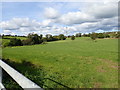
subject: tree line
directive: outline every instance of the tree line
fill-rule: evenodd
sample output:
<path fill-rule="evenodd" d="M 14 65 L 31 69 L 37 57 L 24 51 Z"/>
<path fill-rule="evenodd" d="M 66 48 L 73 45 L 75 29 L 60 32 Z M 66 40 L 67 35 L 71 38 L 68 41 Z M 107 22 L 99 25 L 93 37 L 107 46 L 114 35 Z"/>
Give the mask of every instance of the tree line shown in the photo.
<path fill-rule="evenodd" d="M 45 44 L 47 42 L 55 41 L 62 40 L 66 40 L 67 37 L 62 34 L 61 34 L 57 36 L 52 36 L 51 34 L 47 34 L 46 37 L 42 37 L 44 36 L 42 34 L 38 35 L 38 34 L 29 33 L 27 36 L 27 39 L 23 40 L 15 38 L 18 36 L 12 36 L 14 38 L 6 38 L 6 35 L 3 35 L 2 34 L 2 39 L 10 39 L 10 42 L 8 42 L 3 45 L 4 47 L 9 46 L 17 46 L 30 45 L 41 44 Z M 7 35 L 7 36 L 11 36 L 10 35 Z"/>
<path fill-rule="evenodd" d="M 102 39 L 105 38 L 119 38 L 120 36 L 120 32 L 111 32 L 101 33 L 97 33 L 93 32 L 93 33 L 84 34 L 78 33 L 75 34 L 77 35 L 66 36 L 63 34 L 61 34 L 57 36 L 52 36 L 51 34 L 47 34 L 44 38 L 42 34 L 39 35 L 37 34 L 30 33 L 26 36 L 16 36 L 18 35 L 12 36 L 13 38 L 7 38 L 4 36 L 10 36 L 12 35 L 2 35 L 2 38 L 5 39 L 10 39 L 10 42 L 8 42 L 3 45 L 4 47 L 9 46 L 17 46 L 30 45 L 41 44 L 45 44 L 47 42 L 55 41 L 62 40 L 66 40 L 66 38 L 71 38 L 71 40 L 75 40 L 75 38 L 80 37 L 89 37 L 93 40 L 96 40 L 98 38 Z M 18 37 L 27 37 L 27 39 L 23 40 L 15 38 Z"/>

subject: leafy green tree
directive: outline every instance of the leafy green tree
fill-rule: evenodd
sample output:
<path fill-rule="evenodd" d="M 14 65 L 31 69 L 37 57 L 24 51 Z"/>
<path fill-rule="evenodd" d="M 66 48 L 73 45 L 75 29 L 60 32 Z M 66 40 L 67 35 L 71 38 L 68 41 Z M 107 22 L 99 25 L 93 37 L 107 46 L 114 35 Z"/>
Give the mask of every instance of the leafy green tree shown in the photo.
<path fill-rule="evenodd" d="M 46 37 L 47 41 L 53 41 L 53 36 L 51 34 L 47 34 Z"/>
<path fill-rule="evenodd" d="M 90 36 L 92 40 L 96 40 L 97 36 L 97 34 L 93 32 Z"/>
<path fill-rule="evenodd" d="M 39 37 L 41 40 L 43 37 L 43 35 L 41 33 Z"/>
<path fill-rule="evenodd" d="M 65 40 L 67 38 L 62 34 L 59 35 L 59 40 Z"/>
<path fill-rule="evenodd" d="M 104 38 L 110 38 L 110 35 L 106 33 L 102 33 L 104 34 Z"/>
<path fill-rule="evenodd" d="M 35 44 L 39 44 L 39 36 L 37 34 L 33 34 L 32 40 L 34 43 Z"/>
<path fill-rule="evenodd" d="M 120 32 L 117 32 L 116 37 L 116 38 L 120 38 Z"/>
<path fill-rule="evenodd" d="M 76 36 L 77 37 L 81 37 L 81 33 L 77 33 Z"/>
<path fill-rule="evenodd" d="M 71 40 L 75 40 L 75 36 L 73 34 L 71 37 Z"/>
<path fill-rule="evenodd" d="M 113 33 L 110 33 L 110 37 L 112 38 L 116 38 L 117 34 L 115 32 L 111 32 Z"/>
<path fill-rule="evenodd" d="M 4 39 L 4 33 L 2 36 L 2 39 Z"/>
<path fill-rule="evenodd" d="M 84 34 L 81 36 L 86 37 L 90 37 L 90 34 Z"/>
<path fill-rule="evenodd" d="M 36 34 L 30 33 L 29 35 L 28 33 L 28 38 L 31 38 L 27 41 L 31 41 L 31 43 L 36 44 L 37 44 L 41 43 L 40 36 L 39 38 L 38 34 Z M 23 42 L 24 42 L 24 41 L 23 40 Z"/>
<path fill-rule="evenodd" d="M 97 38 L 104 38 L 104 34 L 102 33 L 98 33 Z"/>
<path fill-rule="evenodd" d="M 27 37 L 30 38 L 32 38 L 33 34 L 34 33 L 29 33 Z"/>
<path fill-rule="evenodd" d="M 34 43 L 33 41 L 32 43 L 32 38 L 29 38 L 25 40 L 22 40 L 23 45 L 33 45 Z"/>

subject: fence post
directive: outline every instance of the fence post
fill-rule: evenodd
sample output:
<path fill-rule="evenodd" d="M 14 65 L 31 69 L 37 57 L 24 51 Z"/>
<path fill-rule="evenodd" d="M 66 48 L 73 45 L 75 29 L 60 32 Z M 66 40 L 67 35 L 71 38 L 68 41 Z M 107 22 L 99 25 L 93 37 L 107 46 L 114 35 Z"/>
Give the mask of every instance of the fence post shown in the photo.
<path fill-rule="evenodd" d="M 2 68 L 0 66 L 0 83 L 2 83 Z"/>

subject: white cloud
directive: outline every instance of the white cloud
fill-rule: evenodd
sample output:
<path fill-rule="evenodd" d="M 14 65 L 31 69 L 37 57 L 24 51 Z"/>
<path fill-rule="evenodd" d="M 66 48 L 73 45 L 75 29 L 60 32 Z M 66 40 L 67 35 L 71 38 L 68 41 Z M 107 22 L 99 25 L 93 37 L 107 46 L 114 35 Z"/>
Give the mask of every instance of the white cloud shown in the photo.
<path fill-rule="evenodd" d="M 43 26 L 50 26 L 50 24 L 54 21 L 50 19 L 46 19 L 48 20 L 44 20 L 41 24 Z"/>
<path fill-rule="evenodd" d="M 110 19 L 106 18 L 108 19 L 103 19 L 99 21 L 95 22 L 88 22 L 76 25 L 73 25 L 73 28 L 74 26 L 77 30 L 77 31 L 85 33 L 86 32 L 94 32 L 100 30 L 105 31 L 109 31 L 115 29 L 116 29 L 117 25 L 118 25 L 117 22 L 117 17 L 113 17 L 115 18 L 108 18 Z"/>
<path fill-rule="evenodd" d="M 0 23 L 0 27 L 4 30 L 17 30 L 21 28 L 22 27 L 27 27 L 25 28 L 30 27 L 40 27 L 40 24 L 42 23 L 40 23 L 35 20 L 31 20 L 28 18 L 14 18 L 8 21 L 4 21 Z"/>
<path fill-rule="evenodd" d="M 51 7 L 46 8 L 44 14 L 46 18 L 43 21 L 39 22 L 35 20 L 32 20 L 28 18 L 14 18 L 8 21 L 4 21 L 0 23 L 0 25 L 4 31 L 4 33 L 8 34 L 12 34 L 17 33 L 25 34 L 25 35 L 31 32 L 35 32 L 39 34 L 51 34 L 55 35 L 60 34 L 67 34 L 67 35 L 76 33 L 77 32 L 85 33 L 88 32 L 96 32 L 94 31 L 101 32 L 108 31 L 117 29 L 117 24 L 118 26 L 117 20 L 118 22 L 117 11 L 117 3 L 110 3 L 107 2 L 103 3 L 92 3 L 87 6 L 87 4 L 86 3 L 85 10 L 82 6 L 81 10 L 77 10 L 76 11 L 76 7 L 74 8 L 75 10 L 66 12 L 67 13 L 60 14 L 57 10 L 61 9 L 55 9 Z M 69 6 L 68 3 L 67 5 Z M 66 27 L 67 25 L 67 29 Z"/>
<path fill-rule="evenodd" d="M 11 31 L 9 30 L 3 30 L 4 33 L 11 33 Z"/>
<path fill-rule="evenodd" d="M 118 15 L 118 3 L 112 2 L 113 3 L 108 2 L 110 3 L 93 3 L 88 5 L 88 7 L 86 7 L 84 12 L 90 15 L 92 15 L 96 17 L 97 18 L 110 18 L 114 17 Z"/>
<path fill-rule="evenodd" d="M 59 12 L 53 8 L 51 7 L 47 7 L 49 8 L 45 8 L 45 12 L 44 13 L 45 17 L 52 19 L 57 18 L 59 16 Z"/>
<path fill-rule="evenodd" d="M 9 34 L 14 35 L 16 34 L 9 30 L 3 30 L 3 33 L 1 34 L 7 34 L 8 35 Z"/>
<path fill-rule="evenodd" d="M 91 16 L 85 13 L 79 11 L 77 12 L 70 12 L 66 14 L 62 15 L 60 18 L 59 17 L 57 21 L 63 24 L 69 25 L 74 24 L 80 24 L 86 22 L 95 21 L 94 17 Z"/>
<path fill-rule="evenodd" d="M 0 23 L 0 27 L 2 27 L 2 29 L 7 30 L 5 29 L 10 29 L 10 30 L 14 29 L 18 29 L 19 27 L 20 26 L 16 25 L 17 24 L 10 21 L 8 21 L 4 22 L 4 21 Z"/>

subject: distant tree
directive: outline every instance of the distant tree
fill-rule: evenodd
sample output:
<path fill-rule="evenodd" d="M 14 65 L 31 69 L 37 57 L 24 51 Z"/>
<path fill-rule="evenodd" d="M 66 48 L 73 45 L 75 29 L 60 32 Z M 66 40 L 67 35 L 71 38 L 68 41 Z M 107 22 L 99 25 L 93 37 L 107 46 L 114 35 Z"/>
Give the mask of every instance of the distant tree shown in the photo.
<path fill-rule="evenodd" d="M 120 32 L 117 32 L 116 37 L 116 38 L 120 38 Z"/>
<path fill-rule="evenodd" d="M 27 36 L 28 38 L 32 38 L 33 37 L 33 33 L 29 33 Z"/>
<path fill-rule="evenodd" d="M 39 37 L 41 40 L 43 36 L 41 33 Z"/>
<path fill-rule="evenodd" d="M 88 34 L 84 34 L 81 36 L 86 37 L 90 37 L 90 35 Z"/>
<path fill-rule="evenodd" d="M 59 40 L 65 40 L 67 38 L 62 34 L 59 35 Z"/>
<path fill-rule="evenodd" d="M 116 32 L 111 32 L 110 35 L 111 38 L 116 38 L 117 34 Z"/>
<path fill-rule="evenodd" d="M 92 40 L 96 40 L 97 36 L 97 34 L 93 32 L 90 36 Z"/>
<path fill-rule="evenodd" d="M 69 34 L 68 38 L 72 37 L 70 36 Z"/>
<path fill-rule="evenodd" d="M 46 37 L 47 41 L 53 41 L 53 38 L 51 34 L 47 34 Z"/>
<path fill-rule="evenodd" d="M 14 36 L 17 37 L 17 35 Z"/>
<path fill-rule="evenodd" d="M 3 33 L 2 38 L 3 40 L 5 35 Z"/>
<path fill-rule="evenodd" d="M 32 38 L 29 38 L 25 40 L 22 40 L 23 45 L 33 45 L 34 43 L 32 40 Z"/>
<path fill-rule="evenodd" d="M 52 37 L 52 35 L 51 34 L 47 34 L 46 37 L 47 39 L 48 37 L 48 39 Z"/>
<path fill-rule="evenodd" d="M 97 38 L 104 38 L 104 34 L 102 33 L 98 33 Z"/>
<path fill-rule="evenodd" d="M 81 33 L 77 33 L 76 36 L 77 37 L 81 37 Z"/>
<path fill-rule="evenodd" d="M 88 36 L 89 38 L 91 34 L 89 32 Z"/>
<path fill-rule="evenodd" d="M 104 38 L 110 38 L 110 35 L 106 33 L 102 33 L 104 34 Z"/>
<path fill-rule="evenodd" d="M 71 37 L 71 40 L 75 40 L 75 36 L 73 34 Z"/>
<path fill-rule="evenodd" d="M 31 43 L 36 44 L 42 43 L 41 42 L 40 37 L 39 38 L 38 34 L 29 33 L 28 36 L 28 38 L 30 38 L 28 41 L 31 39 L 32 40 Z"/>
<path fill-rule="evenodd" d="M 47 40 L 49 37 L 48 33 L 46 36 Z"/>
<path fill-rule="evenodd" d="M 35 44 L 39 44 L 40 43 L 39 39 L 40 41 L 38 34 L 33 34 L 32 40 L 34 43 Z"/>

